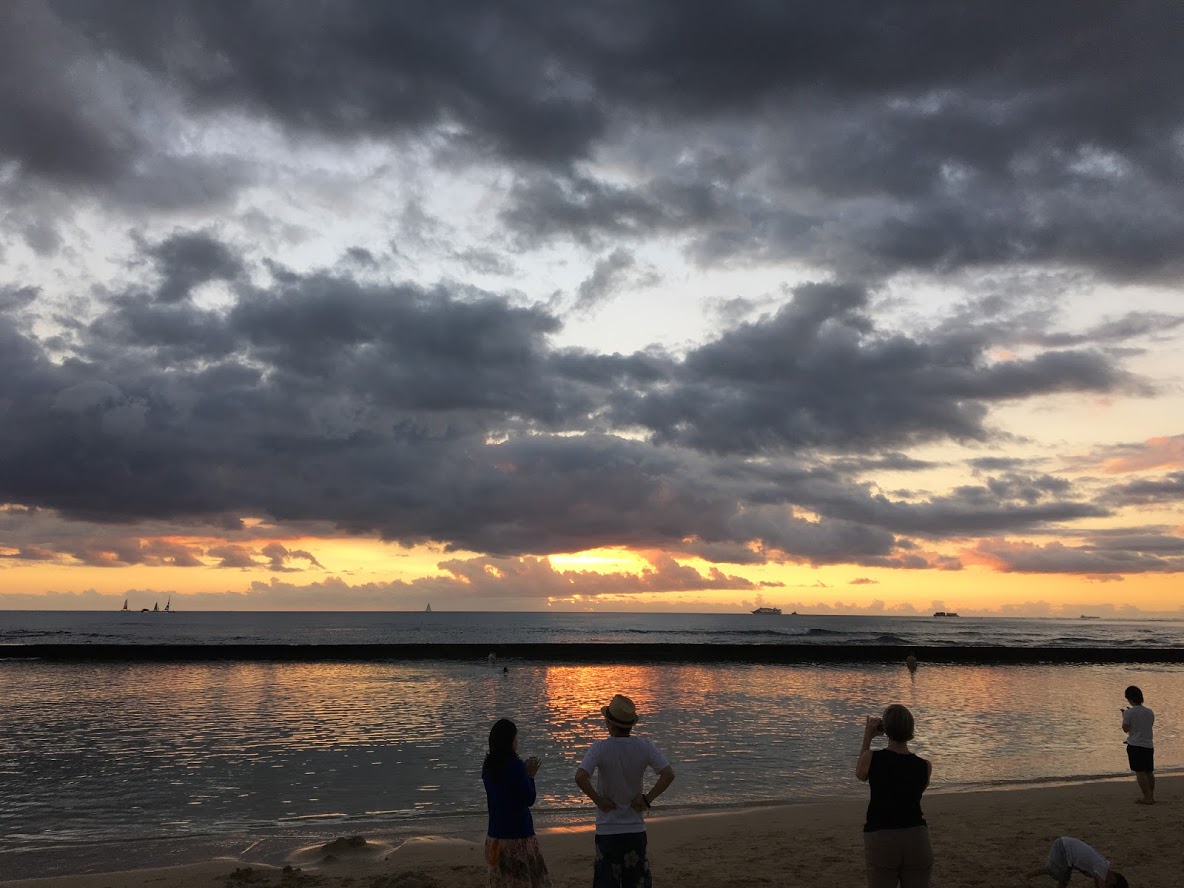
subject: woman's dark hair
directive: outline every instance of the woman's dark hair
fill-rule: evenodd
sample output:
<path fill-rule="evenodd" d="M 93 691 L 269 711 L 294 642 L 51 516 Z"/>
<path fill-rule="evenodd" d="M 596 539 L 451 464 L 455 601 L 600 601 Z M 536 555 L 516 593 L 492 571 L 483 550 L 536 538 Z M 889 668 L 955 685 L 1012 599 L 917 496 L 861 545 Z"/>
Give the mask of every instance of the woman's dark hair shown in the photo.
<path fill-rule="evenodd" d="M 1127 700 L 1136 705 L 1142 705 L 1144 701 L 1144 695 L 1140 688 L 1132 685 L 1126 688 L 1124 695 Z"/>
<path fill-rule="evenodd" d="M 517 734 L 516 725 L 508 719 L 498 719 L 490 730 L 488 743 L 489 749 L 483 764 L 483 773 L 492 778 L 498 777 L 509 761 L 516 757 L 513 747 L 513 742 Z"/>
<path fill-rule="evenodd" d="M 910 711 L 901 704 L 892 704 L 885 709 L 882 716 L 883 728 L 889 740 L 900 742 L 906 742 L 914 738 L 914 718 Z"/>

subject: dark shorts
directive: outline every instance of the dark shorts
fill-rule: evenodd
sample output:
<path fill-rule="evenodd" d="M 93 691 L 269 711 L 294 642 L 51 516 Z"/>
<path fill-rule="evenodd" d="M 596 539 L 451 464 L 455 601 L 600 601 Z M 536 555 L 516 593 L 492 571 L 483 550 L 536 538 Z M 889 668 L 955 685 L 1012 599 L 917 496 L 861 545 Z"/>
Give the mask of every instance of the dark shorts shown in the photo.
<path fill-rule="evenodd" d="M 1131 772 L 1154 772 L 1154 749 L 1145 747 L 1128 745 L 1127 750 L 1128 760 Z"/>

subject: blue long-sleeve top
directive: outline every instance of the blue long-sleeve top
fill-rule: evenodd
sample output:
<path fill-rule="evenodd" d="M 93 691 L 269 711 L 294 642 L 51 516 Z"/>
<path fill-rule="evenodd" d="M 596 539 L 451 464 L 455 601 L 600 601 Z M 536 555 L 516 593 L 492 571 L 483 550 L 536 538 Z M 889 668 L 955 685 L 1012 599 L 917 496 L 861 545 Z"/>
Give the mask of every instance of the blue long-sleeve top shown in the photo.
<path fill-rule="evenodd" d="M 522 760 L 515 756 L 506 761 L 495 778 L 491 778 L 487 768 L 483 768 L 482 777 L 486 790 L 489 819 L 487 835 L 494 838 L 526 838 L 535 835 L 530 807 L 536 801 L 536 791 L 534 779 L 528 775 Z"/>

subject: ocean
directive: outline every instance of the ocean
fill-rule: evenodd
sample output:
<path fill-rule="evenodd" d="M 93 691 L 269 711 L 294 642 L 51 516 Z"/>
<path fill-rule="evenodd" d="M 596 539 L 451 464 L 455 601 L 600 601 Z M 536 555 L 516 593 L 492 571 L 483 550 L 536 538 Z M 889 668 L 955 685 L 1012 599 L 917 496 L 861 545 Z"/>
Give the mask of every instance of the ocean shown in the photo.
<path fill-rule="evenodd" d="M 290 848 L 356 834 L 389 839 L 415 834 L 482 835 L 485 802 L 478 774 L 489 728 L 501 716 L 518 723 L 522 755 L 541 755 L 537 828 L 589 823 L 594 813 L 573 784 L 574 771 L 586 746 L 604 734 L 598 708 L 617 692 L 632 695 L 642 716 L 638 729 L 663 747 L 679 775 L 653 816 L 864 795 L 867 790 L 852 777 L 864 717 L 895 701 L 911 707 L 918 721 L 915 750 L 934 761 L 933 792 L 1098 779 L 1127 778 L 1119 714 L 1126 685 L 1139 684 L 1156 714 L 1157 771 L 1183 770 L 1184 621 L 1160 621 L 643 614 L 363 613 L 346 614 L 5 612 L 0 616 L 0 782 L 0 865 L 6 878 L 179 862 L 222 853 L 282 856 Z M 939 662 L 926 660 L 929 649 L 1073 649 L 1076 662 Z M 802 662 L 762 662 L 761 652 L 775 645 L 811 646 L 819 655 Z M 391 657 L 398 645 L 439 644 L 448 656 Z M 710 653 L 720 645 L 753 645 L 754 657 L 721 661 Z M 883 650 L 913 647 L 922 663 L 914 675 Z M 301 650 L 299 660 L 244 654 L 278 647 Z M 80 645 L 132 653 L 88 659 Z M 320 644 L 352 651 L 349 657 L 319 656 Z M 656 657 L 669 644 L 682 645 L 676 661 Z M 492 664 L 485 655 L 458 655 L 487 648 L 500 652 Z M 1145 662 L 1121 662 L 1126 653 L 1143 653 Z M 515 656 L 516 645 L 544 657 Z M 21 656 L 41 644 L 46 656 Z M 169 645 L 187 655 L 170 659 Z"/>

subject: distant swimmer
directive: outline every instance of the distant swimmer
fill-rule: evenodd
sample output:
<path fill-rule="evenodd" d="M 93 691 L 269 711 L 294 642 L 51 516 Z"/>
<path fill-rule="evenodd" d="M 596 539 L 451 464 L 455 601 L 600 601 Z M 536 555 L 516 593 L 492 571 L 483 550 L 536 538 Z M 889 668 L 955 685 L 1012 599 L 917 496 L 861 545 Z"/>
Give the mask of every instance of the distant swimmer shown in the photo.
<path fill-rule="evenodd" d="M 504 676 L 509 674 L 508 666 L 504 666 L 502 671 Z"/>
<path fill-rule="evenodd" d="M 915 673 L 917 669 L 918 663 L 917 659 L 914 654 L 910 651 L 905 660 L 908 669 L 910 673 Z"/>

